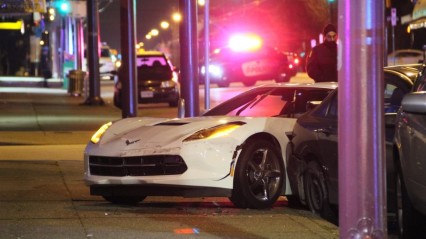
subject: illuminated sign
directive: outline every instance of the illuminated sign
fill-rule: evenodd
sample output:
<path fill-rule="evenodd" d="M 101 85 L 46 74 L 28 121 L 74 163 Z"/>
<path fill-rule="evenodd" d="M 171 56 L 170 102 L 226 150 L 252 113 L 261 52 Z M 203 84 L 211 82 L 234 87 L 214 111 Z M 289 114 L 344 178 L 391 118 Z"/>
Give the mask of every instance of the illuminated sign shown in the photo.
<path fill-rule="evenodd" d="M 44 0 L 2 0 L 0 6 L 0 14 L 5 14 L 12 13 L 10 14 L 23 13 L 27 13 L 38 12 L 45 13 L 46 11 L 46 1 Z"/>

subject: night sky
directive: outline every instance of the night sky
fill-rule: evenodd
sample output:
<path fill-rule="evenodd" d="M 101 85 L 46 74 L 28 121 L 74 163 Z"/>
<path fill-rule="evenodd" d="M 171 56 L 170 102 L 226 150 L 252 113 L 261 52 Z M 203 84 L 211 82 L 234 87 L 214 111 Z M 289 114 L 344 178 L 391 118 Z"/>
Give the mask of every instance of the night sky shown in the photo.
<path fill-rule="evenodd" d="M 160 29 L 159 23 L 164 20 L 171 21 L 171 17 L 172 13 L 178 10 L 179 1 L 175 0 L 136 0 L 136 42 L 146 41 L 145 36 L 152 28 Z M 113 48 L 120 49 L 120 0 L 114 0 L 112 4 L 107 7 L 103 12 L 99 13 L 101 42 L 106 42 Z"/>

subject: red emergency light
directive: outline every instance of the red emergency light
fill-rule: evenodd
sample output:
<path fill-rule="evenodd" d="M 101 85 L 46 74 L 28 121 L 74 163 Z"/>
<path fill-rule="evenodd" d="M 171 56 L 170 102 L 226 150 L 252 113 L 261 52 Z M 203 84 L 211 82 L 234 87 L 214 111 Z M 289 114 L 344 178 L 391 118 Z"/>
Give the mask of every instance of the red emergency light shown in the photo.
<path fill-rule="evenodd" d="M 262 45 L 263 44 L 262 40 L 258 35 L 254 34 L 236 34 L 232 36 L 231 36 L 229 40 L 228 45 L 232 50 L 237 52 L 254 51 L 258 50 Z"/>

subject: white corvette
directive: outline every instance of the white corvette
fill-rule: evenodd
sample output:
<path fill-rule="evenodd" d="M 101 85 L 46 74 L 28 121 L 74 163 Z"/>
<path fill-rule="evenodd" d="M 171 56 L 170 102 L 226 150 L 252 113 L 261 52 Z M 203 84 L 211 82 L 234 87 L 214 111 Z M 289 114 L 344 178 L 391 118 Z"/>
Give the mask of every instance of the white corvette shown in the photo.
<path fill-rule="evenodd" d="M 314 105 L 323 99 L 336 87 L 338 83 L 295 84 L 283 83 L 260 86 L 245 92 L 215 107 L 200 117 L 168 119 L 162 118 L 126 118 L 104 125 L 94 135 L 85 150 L 85 168 L 84 179 L 92 195 L 100 195 L 112 203 L 138 203 L 148 196 L 153 195 L 195 197 L 205 196 L 227 196 L 236 206 L 244 208 L 270 208 L 280 195 L 290 195 L 291 191 L 287 180 L 285 154 L 288 141 L 285 132 L 292 130 L 298 115 L 305 112 L 309 105 Z"/>

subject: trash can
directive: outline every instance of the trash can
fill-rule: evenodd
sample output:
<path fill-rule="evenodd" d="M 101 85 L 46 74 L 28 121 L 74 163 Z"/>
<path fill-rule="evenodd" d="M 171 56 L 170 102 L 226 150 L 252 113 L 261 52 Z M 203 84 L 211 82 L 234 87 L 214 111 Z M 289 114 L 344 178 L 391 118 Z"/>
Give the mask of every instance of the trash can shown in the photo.
<path fill-rule="evenodd" d="M 68 76 L 69 80 L 68 89 L 68 93 L 74 96 L 79 96 L 81 95 L 83 91 L 84 81 L 86 74 L 86 72 L 81 70 L 70 70 Z"/>

